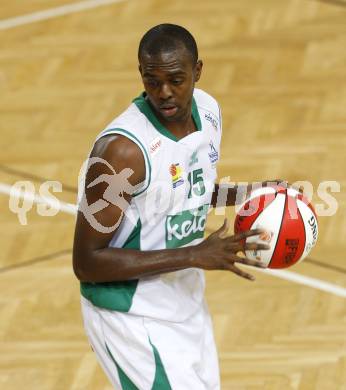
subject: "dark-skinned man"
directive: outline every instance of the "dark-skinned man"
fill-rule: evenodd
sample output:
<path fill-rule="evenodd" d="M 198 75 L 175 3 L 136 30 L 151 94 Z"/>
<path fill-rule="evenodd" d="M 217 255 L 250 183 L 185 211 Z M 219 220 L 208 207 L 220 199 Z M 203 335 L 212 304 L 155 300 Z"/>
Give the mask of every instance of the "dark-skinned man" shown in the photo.
<path fill-rule="evenodd" d="M 219 190 L 216 180 L 216 166 L 220 155 L 221 129 L 221 115 L 217 101 L 205 92 L 194 87 L 203 72 L 195 40 L 187 30 L 177 25 L 163 24 L 152 28 L 142 38 L 138 50 L 139 68 L 145 91 L 97 137 L 90 155 L 76 223 L 73 261 L 75 274 L 81 282 L 82 310 L 87 336 L 99 362 L 116 389 L 139 389 L 212 390 L 220 388 L 218 362 L 211 321 L 204 299 L 204 270 L 227 270 L 252 281 L 252 276 L 237 267 L 237 262 L 261 268 L 261 263 L 238 256 L 239 252 L 249 249 L 265 250 L 270 247 L 262 243 L 243 244 L 246 237 L 260 234 L 258 230 L 227 237 L 228 226 L 227 219 L 218 230 L 203 241 L 206 218 L 210 206 L 216 206 Z M 237 191 L 247 189 L 235 187 L 227 190 L 226 205 L 234 205 Z"/>

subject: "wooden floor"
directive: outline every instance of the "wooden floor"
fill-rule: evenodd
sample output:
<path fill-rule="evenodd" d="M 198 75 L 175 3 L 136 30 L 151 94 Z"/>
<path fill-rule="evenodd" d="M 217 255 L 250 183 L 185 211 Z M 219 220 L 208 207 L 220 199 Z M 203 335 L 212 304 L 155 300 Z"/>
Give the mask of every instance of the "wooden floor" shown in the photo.
<path fill-rule="evenodd" d="M 219 176 L 241 181 L 284 178 L 290 181 L 307 180 L 314 185 L 314 203 L 325 204 L 317 195 L 318 183 L 328 180 L 339 182 L 341 191 L 334 194 L 339 206 L 336 215 L 320 218 L 320 238 L 309 259 L 291 270 L 296 273 L 325 281 L 341 287 L 346 287 L 346 189 L 346 1 L 282 0 L 245 0 L 191 1 L 128 0 L 0 30 L 0 189 L 19 180 L 31 180 L 37 190 L 46 179 L 63 182 L 63 192 L 55 195 L 62 201 L 75 203 L 78 172 L 96 134 L 141 91 L 136 58 L 137 45 L 142 34 L 151 26 L 163 22 L 173 22 L 186 26 L 196 37 L 204 64 L 203 76 L 198 86 L 213 94 L 223 104 L 224 134 Z M 74 224 L 74 216 L 63 212 L 53 217 L 39 216 L 35 204 L 27 216 L 28 225 L 20 225 L 17 216 L 9 210 L 8 195 L 0 194 L 1 220 L 0 253 L 0 388 L 4 390 L 95 390 L 111 389 L 86 341 L 80 316 L 78 283 L 71 270 L 71 253 Z M 346 390 L 346 307 L 344 298 L 304 285 L 256 272 L 257 282 L 251 283 L 224 272 L 209 272 L 207 276 L 207 297 L 214 320 L 216 338 L 219 351 L 223 390 Z M 71 3 L 74 0 L 28 0 L 24 1 L 5 1 L 0 4 L 0 19 L 7 19 Z M 221 225 L 223 216 L 212 214 L 208 223 L 208 232 Z M 231 219 L 235 211 L 227 210 Z"/>

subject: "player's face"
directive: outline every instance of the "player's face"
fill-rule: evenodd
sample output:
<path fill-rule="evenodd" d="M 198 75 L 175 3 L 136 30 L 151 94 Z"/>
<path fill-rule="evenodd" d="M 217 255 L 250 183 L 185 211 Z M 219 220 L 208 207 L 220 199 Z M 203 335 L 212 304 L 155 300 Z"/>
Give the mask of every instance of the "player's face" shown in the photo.
<path fill-rule="evenodd" d="M 186 120 L 191 114 L 192 97 L 195 83 L 199 80 L 202 68 L 202 62 L 198 60 L 197 64 L 193 64 L 191 57 L 185 48 L 179 48 L 173 51 L 163 52 L 154 56 L 146 54 L 141 57 L 139 68 L 146 93 L 151 104 L 159 118 L 164 122 L 177 122 Z"/>

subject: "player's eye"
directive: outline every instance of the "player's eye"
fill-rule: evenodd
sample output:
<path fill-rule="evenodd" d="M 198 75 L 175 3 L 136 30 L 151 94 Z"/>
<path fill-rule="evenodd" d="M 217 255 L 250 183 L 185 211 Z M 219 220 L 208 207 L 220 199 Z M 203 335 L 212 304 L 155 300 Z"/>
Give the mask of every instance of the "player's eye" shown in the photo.
<path fill-rule="evenodd" d="M 174 85 L 178 85 L 182 84 L 184 80 L 182 79 L 174 79 L 170 82 Z"/>
<path fill-rule="evenodd" d="M 159 86 L 159 82 L 157 80 L 153 79 L 146 79 L 145 81 L 148 86 L 154 88 L 158 87 Z"/>

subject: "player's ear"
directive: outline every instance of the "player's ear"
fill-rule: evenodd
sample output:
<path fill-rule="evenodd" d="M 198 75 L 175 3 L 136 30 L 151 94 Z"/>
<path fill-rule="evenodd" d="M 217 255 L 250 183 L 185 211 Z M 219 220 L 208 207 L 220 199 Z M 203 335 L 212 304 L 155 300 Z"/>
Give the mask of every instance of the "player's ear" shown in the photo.
<path fill-rule="evenodd" d="M 142 75 L 142 68 L 140 64 L 138 65 L 138 69 L 141 75 Z"/>
<path fill-rule="evenodd" d="M 194 80 L 195 82 L 199 81 L 199 80 L 201 76 L 203 65 L 203 64 L 202 60 L 198 60 L 195 66 L 194 75 L 195 75 Z"/>

